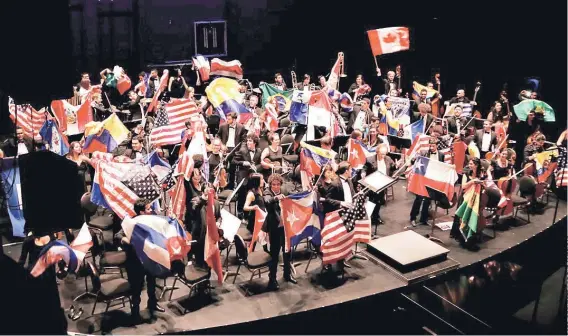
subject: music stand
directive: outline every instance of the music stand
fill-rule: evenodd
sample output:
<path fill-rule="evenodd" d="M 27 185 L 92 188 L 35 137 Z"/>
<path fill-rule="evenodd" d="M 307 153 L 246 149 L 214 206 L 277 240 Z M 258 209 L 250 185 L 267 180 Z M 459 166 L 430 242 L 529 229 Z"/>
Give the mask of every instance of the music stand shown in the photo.
<path fill-rule="evenodd" d="M 435 203 L 436 212 L 434 211 L 433 219 L 431 227 L 431 231 L 429 235 L 425 236 L 430 240 L 435 241 L 441 244 L 446 245 L 439 239 L 434 236 L 434 231 L 436 222 L 437 212 L 437 208 L 439 207 L 443 209 L 449 209 L 453 207 L 453 203 L 448 199 L 445 193 L 432 188 L 428 186 L 425 187 L 427 191 L 430 199 L 432 199 Z"/>
<path fill-rule="evenodd" d="M 410 139 L 400 137 L 392 135 L 388 135 L 388 140 L 390 145 L 395 147 L 398 149 L 406 148 L 410 148 L 411 146 L 412 140 Z"/>
<path fill-rule="evenodd" d="M 397 183 L 399 179 L 397 178 L 393 178 L 387 175 L 382 174 L 382 173 L 378 171 L 374 173 L 367 176 L 362 180 L 358 182 L 366 188 L 376 193 L 382 192 L 383 190 L 387 189 Z M 378 222 L 374 232 L 374 236 L 376 236 L 376 229 L 378 226 Z M 369 218 L 372 214 L 368 214 Z"/>

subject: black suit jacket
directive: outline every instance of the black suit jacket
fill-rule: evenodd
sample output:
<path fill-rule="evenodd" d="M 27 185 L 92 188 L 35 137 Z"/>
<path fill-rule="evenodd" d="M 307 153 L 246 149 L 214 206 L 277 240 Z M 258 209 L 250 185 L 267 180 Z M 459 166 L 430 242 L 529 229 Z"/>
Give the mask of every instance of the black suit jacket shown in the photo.
<path fill-rule="evenodd" d="M 275 194 L 269 189 L 271 188 L 266 188 L 263 194 L 264 203 L 266 208 L 267 214 L 266 218 L 261 229 L 265 232 L 271 233 L 278 230 L 281 220 L 281 212 L 280 201 L 275 198 Z M 287 197 L 288 191 L 282 185 L 281 194 Z"/>
<path fill-rule="evenodd" d="M 318 187 L 318 193 L 320 198 L 320 202 L 323 208 L 323 213 L 326 214 L 338 210 L 340 207 L 340 203 L 344 200 L 344 196 L 343 189 L 341 183 L 338 178 L 334 180 L 328 184 L 322 180 Z"/>
<path fill-rule="evenodd" d="M 235 130 L 235 136 L 234 143 L 236 147 L 239 143 L 239 142 L 244 141 L 246 134 L 246 132 L 243 125 L 236 123 Z M 219 127 L 219 130 L 217 134 L 221 140 L 224 145 L 226 145 L 229 137 L 229 126 L 227 122 Z"/>
<path fill-rule="evenodd" d="M 457 134 L 457 130 L 456 117 L 454 116 L 452 116 L 447 118 L 448 125 L 448 129 L 450 133 Z M 460 117 L 460 122 L 461 126 L 460 127 L 460 131 L 463 130 L 464 130 L 464 125 L 465 127 L 469 120 L 465 117 Z M 468 124 L 468 127 L 472 125 L 471 122 L 469 126 Z"/>
<path fill-rule="evenodd" d="M 18 143 L 16 139 L 14 138 L 10 138 L 6 144 L 5 153 L 6 156 L 16 156 L 18 151 Z M 23 142 L 27 149 L 30 154 L 33 150 L 33 139 L 27 136 L 24 136 L 23 141 Z"/>
<path fill-rule="evenodd" d="M 242 166 L 244 162 L 248 162 L 252 164 L 250 165 L 256 167 L 257 171 L 260 171 L 261 166 L 260 166 L 262 150 L 256 146 L 254 155 L 252 160 L 251 160 L 248 148 L 247 149 L 246 145 L 237 150 L 232 160 L 233 164 L 239 167 L 239 174 L 240 178 L 244 178 L 248 177 L 253 170 L 249 167 Z"/>
<path fill-rule="evenodd" d="M 484 132 L 484 130 L 479 130 L 475 132 L 474 140 L 481 153 L 482 147 L 482 143 Z M 497 142 L 496 135 L 494 131 L 491 131 L 491 136 L 489 152 L 490 151 L 492 150 L 492 146 L 497 146 Z"/>
<path fill-rule="evenodd" d="M 434 121 L 434 116 L 433 118 L 432 114 L 428 113 L 426 119 L 426 124 L 424 129 L 427 130 L 432 122 Z M 421 117 L 420 113 L 413 112 L 411 118 L 411 123 L 413 123 L 421 119 Z"/>

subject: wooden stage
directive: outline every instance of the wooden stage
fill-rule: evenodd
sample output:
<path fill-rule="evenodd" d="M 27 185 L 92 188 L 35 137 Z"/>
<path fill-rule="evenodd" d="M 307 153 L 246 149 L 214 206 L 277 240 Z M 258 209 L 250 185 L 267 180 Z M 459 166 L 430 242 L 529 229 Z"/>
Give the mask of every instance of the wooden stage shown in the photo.
<path fill-rule="evenodd" d="M 168 333 L 199 330 L 299 313 L 324 307 L 331 306 L 407 287 L 407 283 L 376 262 L 357 259 L 350 260 L 351 268 L 346 269 L 345 280 L 332 283 L 322 280 L 320 259 L 314 259 L 305 273 L 306 262 L 300 245 L 294 259 L 303 263 L 296 268 L 298 284 L 294 285 L 279 280 L 281 289 L 276 292 L 263 292 L 268 280 L 267 273 L 263 273 L 262 277 L 254 279 L 250 289 L 253 295 L 247 297 L 241 286 L 249 281 L 250 273 L 241 267 L 241 274 L 232 285 L 233 276 L 221 287 L 217 287 L 216 281 L 211 281 L 214 287 L 211 299 L 201 300 L 184 300 L 189 291 L 184 285 L 176 285 L 180 288 L 174 291 L 172 302 L 168 302 L 169 291 L 160 302 L 167 312 L 158 314 L 157 322 L 144 323 L 134 327 L 128 326 L 129 309 L 121 306 L 112 307 L 103 320 L 101 313 L 104 309 L 104 304 L 97 305 L 97 311 L 94 316 L 90 316 L 93 299 L 88 297 L 76 302 L 72 302 L 73 298 L 84 291 L 84 280 L 69 276 L 60 282 L 59 288 L 63 307 L 67 310 L 73 303 L 75 307 L 82 306 L 85 312 L 77 322 L 69 321 L 69 333 L 94 333 L 109 332 L 115 334 L 145 334 Z M 529 239 L 550 227 L 552 223 L 556 198 L 552 197 L 544 214 L 531 216 L 531 224 L 512 227 L 504 231 L 498 231 L 495 239 L 488 239 L 481 244 L 478 252 L 472 252 L 461 248 L 455 240 L 449 238 L 449 231 L 436 230 L 435 235 L 446 243 L 445 247 L 450 250 L 448 256 L 459 263 L 461 268 L 492 257 Z M 404 181 L 395 185 L 395 199 L 390 201 L 381 209 L 381 216 L 386 224 L 379 226 L 378 235 L 383 237 L 404 231 L 409 222 L 409 213 L 414 196 L 406 192 Z M 20 253 L 20 244 L 5 247 L 5 253 L 17 260 Z M 566 203 L 561 200 L 556 221 L 567 215 Z M 420 234 L 430 233 L 430 227 L 420 226 L 413 229 Z M 182 316 L 179 304 L 189 308 L 190 312 Z M 451 221 L 451 216 L 439 216 L 437 222 Z M 141 309 L 145 309 L 146 299 L 144 290 Z M 173 279 L 169 278 L 167 283 L 172 285 Z M 148 313 L 142 310 L 143 317 Z M 366 249 L 361 245 L 360 250 Z M 236 266 L 230 268 L 235 271 Z M 159 286 L 163 282 L 158 280 Z"/>

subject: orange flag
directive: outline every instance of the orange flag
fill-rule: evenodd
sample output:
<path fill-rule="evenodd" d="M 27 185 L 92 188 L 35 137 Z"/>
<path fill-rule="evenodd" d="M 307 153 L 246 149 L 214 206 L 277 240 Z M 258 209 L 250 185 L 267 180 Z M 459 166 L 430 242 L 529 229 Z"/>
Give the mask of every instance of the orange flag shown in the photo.
<path fill-rule="evenodd" d="M 219 284 L 223 284 L 223 275 L 221 258 L 218 243 L 220 239 L 216 222 L 214 211 L 214 189 L 209 190 L 206 212 L 206 221 L 207 229 L 205 241 L 205 249 L 204 251 L 206 263 L 214 270 L 217 275 Z"/>
<path fill-rule="evenodd" d="M 266 218 L 266 212 L 259 209 L 258 208 L 255 212 L 255 223 L 253 232 L 252 239 L 249 246 L 249 253 L 252 252 L 253 247 L 255 242 L 258 240 L 261 229 L 264 222 Z"/>

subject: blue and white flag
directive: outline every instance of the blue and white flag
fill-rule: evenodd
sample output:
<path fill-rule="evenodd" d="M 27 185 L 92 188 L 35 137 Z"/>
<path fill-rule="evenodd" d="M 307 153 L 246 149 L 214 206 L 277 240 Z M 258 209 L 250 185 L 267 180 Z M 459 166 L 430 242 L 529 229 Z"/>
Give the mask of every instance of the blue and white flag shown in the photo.
<path fill-rule="evenodd" d="M 19 166 L 16 163 L 16 158 L 4 158 L 2 162 L 2 171 L 1 173 L 5 196 L 7 201 L 7 206 L 6 206 L 12 226 L 12 234 L 16 237 L 25 237 L 24 230 L 25 224 L 25 220 L 23 211 L 21 187 Z"/>
<path fill-rule="evenodd" d="M 291 101 L 290 112 L 290 121 L 305 125 L 307 124 L 308 114 L 308 109 L 309 103 L 311 96 L 311 91 L 294 90 Z"/>
<path fill-rule="evenodd" d="M 168 275 L 170 273 L 172 260 L 182 260 L 186 256 L 190 249 L 187 234 L 177 220 L 170 217 L 154 215 L 141 215 L 133 218 L 127 216 L 122 223 L 122 227 L 127 238 L 128 238 L 144 268 L 153 275 L 159 277 Z"/>
<path fill-rule="evenodd" d="M 66 155 L 69 151 L 69 144 L 66 136 L 62 135 L 58 127 L 56 122 L 52 119 L 53 120 L 47 120 L 42 127 L 39 132 L 45 142 L 49 143 L 49 150 L 57 154 L 62 156 Z"/>
<path fill-rule="evenodd" d="M 404 131 L 404 138 L 411 139 L 411 140 L 415 139 L 416 135 L 424 132 L 424 121 L 422 118 L 409 125 L 405 126 Z"/>
<path fill-rule="evenodd" d="M 153 151 L 147 158 L 147 163 L 151 168 L 152 172 L 156 175 L 158 181 L 163 181 L 166 177 L 172 170 L 172 168 L 168 162 L 159 156 L 157 151 Z"/>

